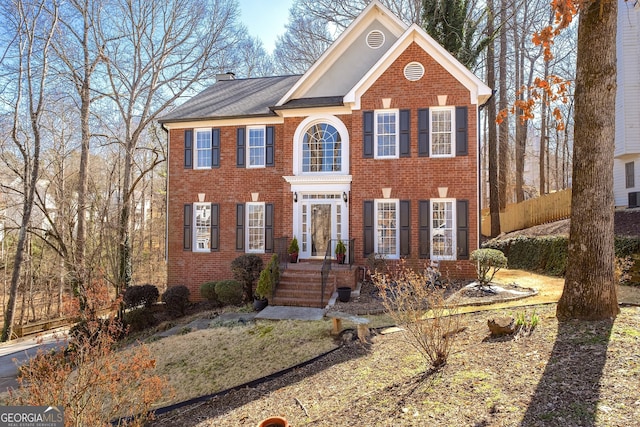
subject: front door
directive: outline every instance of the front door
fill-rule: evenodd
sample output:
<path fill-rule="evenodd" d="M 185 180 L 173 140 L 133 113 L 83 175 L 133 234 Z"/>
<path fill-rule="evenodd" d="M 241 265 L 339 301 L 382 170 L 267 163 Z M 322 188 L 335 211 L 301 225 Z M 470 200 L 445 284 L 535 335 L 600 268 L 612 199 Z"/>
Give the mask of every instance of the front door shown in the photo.
<path fill-rule="evenodd" d="M 311 251 L 309 255 L 312 257 L 324 257 L 326 253 L 327 247 L 332 236 L 332 205 L 327 203 L 310 203 L 310 234 L 309 238 Z"/>
<path fill-rule="evenodd" d="M 338 239 L 345 239 L 348 235 L 348 231 L 346 203 L 343 199 L 342 193 L 323 193 L 319 194 L 309 193 L 303 193 L 297 196 L 300 197 L 299 202 L 294 204 L 294 230 L 294 235 L 298 236 L 300 247 L 300 259 L 314 258 L 318 259 L 326 257 L 327 245 L 331 245 L 330 257 L 334 255 L 334 249 Z"/>

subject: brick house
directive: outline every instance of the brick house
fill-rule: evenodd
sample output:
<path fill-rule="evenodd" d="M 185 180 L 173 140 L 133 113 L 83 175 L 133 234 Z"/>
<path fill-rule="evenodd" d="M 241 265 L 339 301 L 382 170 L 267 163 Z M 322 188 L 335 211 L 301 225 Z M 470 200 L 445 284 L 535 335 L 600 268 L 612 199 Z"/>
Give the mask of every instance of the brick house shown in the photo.
<path fill-rule="evenodd" d="M 473 265 L 468 261 L 469 253 L 479 246 L 478 108 L 490 97 L 492 91 L 419 27 L 403 23 L 378 1 L 373 0 L 323 55 L 304 75 L 235 79 L 232 74 L 222 75 L 216 83 L 159 120 L 168 132 L 169 146 L 168 173 L 168 285 L 186 284 L 191 290 L 193 299 L 199 298 L 199 287 L 203 282 L 231 277 L 230 262 L 243 253 L 261 254 L 266 261 L 295 235 L 300 245 L 299 260 L 308 264 L 332 254 L 339 239 L 347 244 L 351 272 L 364 265 L 371 254 L 379 254 L 390 260 L 405 258 L 415 261 L 439 260 L 442 269 L 452 276 L 473 276 Z"/>

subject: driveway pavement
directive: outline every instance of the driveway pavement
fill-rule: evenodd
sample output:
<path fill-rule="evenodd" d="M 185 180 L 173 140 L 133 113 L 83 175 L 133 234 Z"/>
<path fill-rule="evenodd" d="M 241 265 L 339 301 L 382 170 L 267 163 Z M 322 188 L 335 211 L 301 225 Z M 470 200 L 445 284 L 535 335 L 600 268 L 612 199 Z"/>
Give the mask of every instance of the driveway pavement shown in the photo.
<path fill-rule="evenodd" d="M 46 351 L 66 344 L 66 331 L 58 331 L 51 333 L 44 334 L 36 337 L 30 337 L 11 341 L 11 342 L 0 344 L 0 393 L 6 391 L 10 388 L 17 388 L 18 384 L 16 379 L 18 372 L 18 366 L 22 365 L 37 354 L 39 350 Z"/>

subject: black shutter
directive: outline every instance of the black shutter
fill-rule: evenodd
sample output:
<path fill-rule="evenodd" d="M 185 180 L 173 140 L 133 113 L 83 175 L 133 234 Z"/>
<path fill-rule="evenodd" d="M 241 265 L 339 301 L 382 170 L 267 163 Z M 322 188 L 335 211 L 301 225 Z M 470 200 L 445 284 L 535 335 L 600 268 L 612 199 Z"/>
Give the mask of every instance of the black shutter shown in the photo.
<path fill-rule="evenodd" d="M 184 131 L 184 169 L 193 169 L 193 130 L 189 129 Z"/>
<path fill-rule="evenodd" d="M 192 250 L 192 221 L 193 217 L 192 210 L 192 204 L 185 204 L 183 214 L 184 212 L 183 223 L 183 250 Z"/>
<path fill-rule="evenodd" d="M 265 206 L 265 252 L 270 253 L 274 252 L 274 233 L 273 229 L 274 221 L 274 205 L 267 203 Z"/>
<path fill-rule="evenodd" d="M 237 128 L 237 141 L 236 158 L 237 156 L 236 163 L 237 167 L 241 168 L 245 168 L 245 143 L 246 145 L 245 138 L 245 128 Z"/>
<path fill-rule="evenodd" d="M 399 130 L 400 131 L 399 140 L 400 144 L 399 145 L 400 149 L 399 154 L 400 157 L 411 157 L 410 150 L 411 145 L 410 134 L 410 110 L 400 110 L 399 115 L 399 119 L 400 123 Z"/>
<path fill-rule="evenodd" d="M 468 155 L 468 109 L 465 105 L 460 107 L 456 107 L 455 117 L 456 133 L 455 138 L 456 152 L 456 156 L 464 156 Z"/>
<path fill-rule="evenodd" d="M 410 253 L 410 201 L 406 200 L 402 200 L 400 203 L 400 222 L 399 220 L 400 228 L 400 256 L 408 256 Z"/>
<path fill-rule="evenodd" d="M 425 259 L 430 257 L 430 200 L 420 200 L 419 203 L 419 257 Z"/>
<path fill-rule="evenodd" d="M 220 129 L 212 129 L 211 139 L 212 147 L 212 168 L 216 168 L 220 167 Z"/>
<path fill-rule="evenodd" d="M 275 166 L 275 157 L 274 153 L 275 145 L 275 127 L 271 126 L 266 127 L 265 146 L 265 166 L 270 167 Z"/>
<path fill-rule="evenodd" d="M 210 229 L 211 229 L 210 244 L 210 251 L 217 251 L 220 249 L 219 246 L 219 204 L 211 204 Z"/>
<path fill-rule="evenodd" d="M 464 259 L 469 259 L 469 237 L 468 204 L 468 200 L 458 200 L 456 201 L 457 241 L 457 259 L 461 260 Z"/>
<path fill-rule="evenodd" d="M 374 111 L 363 111 L 363 158 L 374 158 Z"/>
<path fill-rule="evenodd" d="M 244 251 L 244 230 L 245 216 L 244 212 L 245 204 L 237 204 L 236 209 L 236 251 Z"/>
<path fill-rule="evenodd" d="M 374 252 L 374 240 L 375 236 L 374 219 L 374 201 L 364 201 L 363 221 L 364 227 L 363 251 L 364 257 L 366 257 Z"/>
<path fill-rule="evenodd" d="M 428 157 L 430 152 L 429 141 L 429 130 L 430 126 L 429 117 L 429 109 L 428 108 L 424 109 L 418 109 L 418 156 L 424 157 Z"/>

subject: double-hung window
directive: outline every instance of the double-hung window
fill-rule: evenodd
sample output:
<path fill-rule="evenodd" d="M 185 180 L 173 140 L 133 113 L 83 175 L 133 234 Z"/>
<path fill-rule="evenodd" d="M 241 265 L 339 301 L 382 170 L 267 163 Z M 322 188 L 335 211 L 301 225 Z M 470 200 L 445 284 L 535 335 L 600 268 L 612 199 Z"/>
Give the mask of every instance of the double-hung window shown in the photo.
<path fill-rule="evenodd" d="M 375 149 L 374 158 L 398 158 L 399 149 L 398 148 L 398 110 L 379 110 L 375 112 Z"/>
<path fill-rule="evenodd" d="M 391 199 L 375 200 L 375 228 L 376 232 L 375 245 L 374 249 L 376 253 L 384 255 L 391 259 L 399 258 L 399 214 L 399 201 Z"/>
<path fill-rule="evenodd" d="M 456 203 L 455 199 L 431 199 L 431 258 L 437 260 L 456 260 L 456 236 L 455 234 L 456 228 L 455 220 L 456 216 L 455 209 Z"/>
<path fill-rule="evenodd" d="M 431 157 L 451 157 L 455 155 L 454 143 L 455 141 L 455 107 L 434 107 L 430 109 L 430 116 L 431 130 L 430 135 Z"/>
<path fill-rule="evenodd" d="M 263 253 L 265 250 L 265 203 L 259 202 L 251 202 L 246 204 L 247 216 L 247 233 L 246 252 L 251 253 Z"/>
<path fill-rule="evenodd" d="M 195 163 L 196 168 L 212 168 L 212 142 L 211 138 L 212 134 L 211 129 L 195 129 L 195 138 L 196 142 L 195 147 L 196 148 L 195 153 L 196 162 Z"/>
<path fill-rule="evenodd" d="M 247 144 L 248 148 L 247 157 L 248 155 L 247 164 L 250 169 L 251 168 L 265 167 L 265 150 L 266 146 L 265 139 L 265 126 L 259 126 L 255 127 L 247 127 Z"/>
<path fill-rule="evenodd" d="M 634 162 L 627 162 L 629 163 L 625 163 L 625 184 L 626 188 L 634 188 L 635 186 L 635 171 Z"/>
<path fill-rule="evenodd" d="M 195 230 L 194 237 L 194 251 L 199 252 L 206 251 L 210 251 L 211 247 L 210 237 L 211 238 L 211 203 L 193 203 L 194 213 L 194 226 Z"/>

